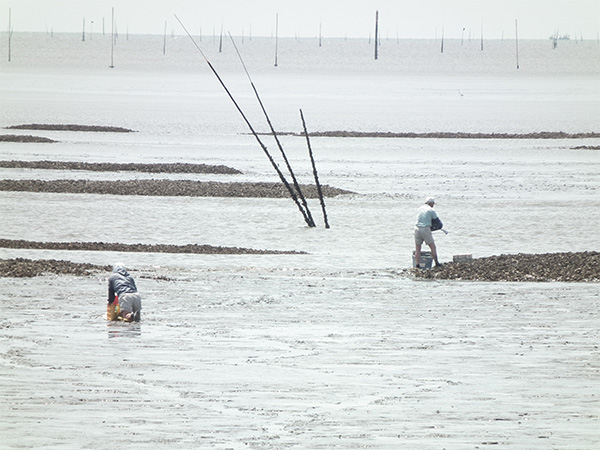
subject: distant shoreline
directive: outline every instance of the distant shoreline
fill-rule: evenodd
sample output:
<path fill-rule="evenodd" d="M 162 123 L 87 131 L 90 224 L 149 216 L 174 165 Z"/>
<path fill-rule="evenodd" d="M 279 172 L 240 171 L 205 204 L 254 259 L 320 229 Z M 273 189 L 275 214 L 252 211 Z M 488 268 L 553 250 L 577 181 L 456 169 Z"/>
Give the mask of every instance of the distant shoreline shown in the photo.
<path fill-rule="evenodd" d="M 429 139 L 579 139 L 600 138 L 600 132 L 587 132 L 577 133 L 555 132 L 510 133 L 481 133 L 459 132 L 423 132 L 419 133 L 413 132 L 364 132 L 340 130 L 342 131 L 332 131 L 312 132 L 308 133 L 310 137 L 372 138 L 406 138 Z M 283 135 L 304 136 L 304 133 L 290 132 L 277 133 Z"/>
<path fill-rule="evenodd" d="M 81 42 L 82 36 L 82 30 L 76 30 L 71 31 L 57 30 L 49 31 L 13 30 L 13 36 L 19 36 L 35 35 L 51 37 L 62 36 L 72 36 Z M 365 41 L 369 43 L 374 39 L 369 36 L 335 36 L 321 36 L 322 41 Z M 408 37 L 380 38 L 381 41 L 430 41 L 437 42 L 441 41 L 441 36 L 433 36 L 429 37 Z M 296 42 L 299 40 L 314 41 L 318 41 L 319 36 L 315 35 L 310 35 L 300 36 L 296 35 L 279 35 L 278 39 Z M 232 31 L 232 36 L 237 39 L 254 40 L 263 40 L 272 41 L 274 36 L 270 35 L 257 34 L 251 36 L 238 34 Z M 161 40 L 164 38 L 164 32 L 127 32 L 128 38 L 137 37 L 154 37 Z M 546 42 L 553 39 L 550 35 L 542 37 L 519 37 L 519 42 L 536 41 Z M 499 37 L 486 37 L 485 42 L 510 42 L 512 40 L 501 36 Z M 91 33 L 94 38 L 99 39 L 104 38 L 110 40 L 110 33 L 95 32 Z M 465 39 L 458 36 L 444 36 L 444 41 L 448 42 L 452 41 L 457 42 L 465 41 Z M 582 41 L 574 37 L 569 39 L 557 39 L 561 42 L 570 42 L 577 43 Z M 214 37 L 212 32 L 202 33 L 201 36 L 205 38 Z M 584 42 L 596 43 L 596 39 L 591 38 L 583 41 Z M 184 37 L 185 33 L 183 31 L 174 35 L 178 37 Z M 7 35 L 6 29 L 0 30 L 0 36 Z M 468 41 L 474 42 L 473 38 Z"/>

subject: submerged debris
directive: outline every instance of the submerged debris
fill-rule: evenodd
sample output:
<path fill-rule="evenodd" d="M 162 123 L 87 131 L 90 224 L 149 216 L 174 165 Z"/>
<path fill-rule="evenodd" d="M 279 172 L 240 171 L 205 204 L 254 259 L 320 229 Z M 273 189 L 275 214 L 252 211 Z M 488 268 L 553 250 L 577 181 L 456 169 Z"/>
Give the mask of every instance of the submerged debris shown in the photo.
<path fill-rule="evenodd" d="M 88 180 L 56 180 L 52 181 L 36 180 L 0 180 L 0 191 L 18 191 L 56 193 L 76 193 L 122 195 L 159 196 L 219 197 L 272 198 L 289 198 L 289 193 L 283 184 L 264 182 L 260 183 L 206 182 L 187 180 L 153 180 L 92 181 Z M 322 191 L 324 196 L 330 197 L 353 192 L 324 185 Z M 300 185 L 306 198 L 317 198 L 317 188 L 313 185 Z"/>
<path fill-rule="evenodd" d="M 152 164 L 134 163 L 96 163 L 65 161 L 25 161 L 11 160 L 9 161 L 0 161 L 0 167 L 5 168 L 18 168 L 60 170 L 76 170 L 100 172 L 111 171 L 133 171 L 149 173 L 194 173 L 227 174 L 241 174 L 242 172 L 236 169 L 222 165 L 193 164 L 183 163 L 156 163 Z"/>
<path fill-rule="evenodd" d="M 113 132 L 126 133 L 133 132 L 135 131 L 126 128 L 109 126 L 86 125 L 68 124 L 37 124 L 25 124 L 6 127 L 8 129 L 37 130 L 62 131 L 72 131 L 95 132 Z"/>
<path fill-rule="evenodd" d="M 99 272 L 104 272 L 112 270 L 111 266 L 103 266 L 86 263 L 76 263 L 68 261 L 51 259 L 49 260 L 33 260 L 22 258 L 15 258 L 17 259 L 0 260 L 0 276 L 5 277 L 33 277 L 48 274 L 87 276 Z"/>
<path fill-rule="evenodd" d="M 600 146 L 592 146 L 584 145 L 582 146 L 577 146 L 571 148 L 574 150 L 600 150 Z"/>
<path fill-rule="evenodd" d="M 428 270 L 414 271 L 416 278 L 455 280 L 494 281 L 520 282 L 525 281 L 537 282 L 546 281 L 571 282 L 600 282 L 600 252 L 570 252 L 568 253 L 526 254 L 502 255 L 475 259 L 471 261 L 446 263 L 441 267 Z"/>
<path fill-rule="evenodd" d="M 197 254 L 254 254 L 262 255 L 271 254 L 305 254 L 305 252 L 291 251 L 265 250 L 235 247 L 227 247 L 193 244 L 180 245 L 158 244 L 131 244 L 115 243 L 93 242 L 43 242 L 19 240 L 0 239 L 0 248 L 25 249 L 71 250 L 99 251 L 134 252 L 157 253 L 174 253 Z"/>

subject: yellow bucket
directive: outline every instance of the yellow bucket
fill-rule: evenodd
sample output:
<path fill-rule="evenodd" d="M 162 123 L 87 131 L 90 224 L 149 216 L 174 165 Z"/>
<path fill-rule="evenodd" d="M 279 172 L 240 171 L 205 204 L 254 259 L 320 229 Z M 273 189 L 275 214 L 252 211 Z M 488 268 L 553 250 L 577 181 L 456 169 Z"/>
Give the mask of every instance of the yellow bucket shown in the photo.
<path fill-rule="evenodd" d="M 107 303 L 107 320 L 114 321 L 118 320 L 118 315 L 120 311 L 119 305 L 118 303 L 118 299 L 115 295 L 115 300 L 111 303 Z"/>

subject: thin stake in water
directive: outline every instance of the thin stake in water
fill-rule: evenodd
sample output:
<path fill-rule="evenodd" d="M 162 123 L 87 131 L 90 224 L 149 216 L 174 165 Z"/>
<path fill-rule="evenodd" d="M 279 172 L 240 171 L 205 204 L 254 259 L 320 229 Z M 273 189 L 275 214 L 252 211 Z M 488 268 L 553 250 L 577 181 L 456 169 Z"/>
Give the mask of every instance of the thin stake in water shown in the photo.
<path fill-rule="evenodd" d="M 114 68 L 114 46 L 115 38 L 114 27 L 115 23 L 114 18 L 114 7 L 112 7 L 111 24 L 111 61 L 110 68 Z"/>
<path fill-rule="evenodd" d="M 11 62 L 11 47 L 12 31 L 11 12 L 11 8 L 9 8 L 9 12 L 8 31 L 8 62 Z"/>
<path fill-rule="evenodd" d="M 277 67 L 278 65 L 278 12 L 276 15 L 275 38 L 275 59 L 274 66 Z M 230 33 L 230 38 L 233 40 Z M 239 57 L 239 53 L 238 51 L 238 55 Z M 237 52 L 237 47 L 236 50 Z"/>
<path fill-rule="evenodd" d="M 379 41 L 378 37 L 379 31 L 378 32 L 379 22 L 379 15 L 378 10 L 376 10 L 375 17 L 375 42 L 374 59 L 377 60 L 378 58 L 378 45 L 379 45 L 378 41 Z"/>
<path fill-rule="evenodd" d="M 309 226 L 314 227 L 315 225 L 306 200 L 288 159 L 284 151 L 283 147 L 273 126 L 251 77 L 243 60 L 236 44 L 230 33 L 229 36 L 246 74 L 264 115 L 283 158 L 296 190 L 302 202 L 307 220 Z"/>
<path fill-rule="evenodd" d="M 176 14 L 175 17 L 202 56 L 209 67 L 227 94 L 242 117 L 253 135 L 261 147 L 276 171 L 280 179 L 290 194 L 290 195 L 302 214 L 305 220 L 309 226 L 314 226 L 314 222 L 312 225 L 307 216 L 298 199 L 296 194 L 285 178 L 283 174 L 270 154 L 267 148 L 258 135 L 242 110 L 221 78 L 218 73 L 182 22 Z"/>
<path fill-rule="evenodd" d="M 518 23 L 516 18 L 515 21 L 515 28 L 516 46 L 516 68 L 519 69 L 519 58 L 518 39 Z"/>
<path fill-rule="evenodd" d="M 166 43 L 167 25 L 167 21 L 165 21 L 164 25 L 163 42 L 163 55 L 167 54 L 166 53 Z"/>
<path fill-rule="evenodd" d="M 324 198 L 322 192 L 321 185 L 319 181 L 316 166 L 313 155 L 312 148 L 310 142 L 309 136 L 303 114 L 302 109 L 300 109 L 300 114 L 306 139 L 313 171 L 314 176 L 318 194 L 324 218 L 325 228 L 330 228 L 325 207 Z"/>

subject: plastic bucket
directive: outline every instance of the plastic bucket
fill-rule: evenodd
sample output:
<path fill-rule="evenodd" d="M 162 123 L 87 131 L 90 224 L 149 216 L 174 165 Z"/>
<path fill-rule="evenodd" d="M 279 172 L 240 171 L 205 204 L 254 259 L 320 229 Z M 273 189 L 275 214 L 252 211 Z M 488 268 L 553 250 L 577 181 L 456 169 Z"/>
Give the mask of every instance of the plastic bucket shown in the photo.
<path fill-rule="evenodd" d="M 433 261 L 433 259 L 430 251 L 422 251 L 420 257 L 420 268 L 423 269 L 431 269 Z M 416 259 L 415 251 L 413 251 L 412 256 L 412 267 L 415 268 L 417 264 Z"/>

